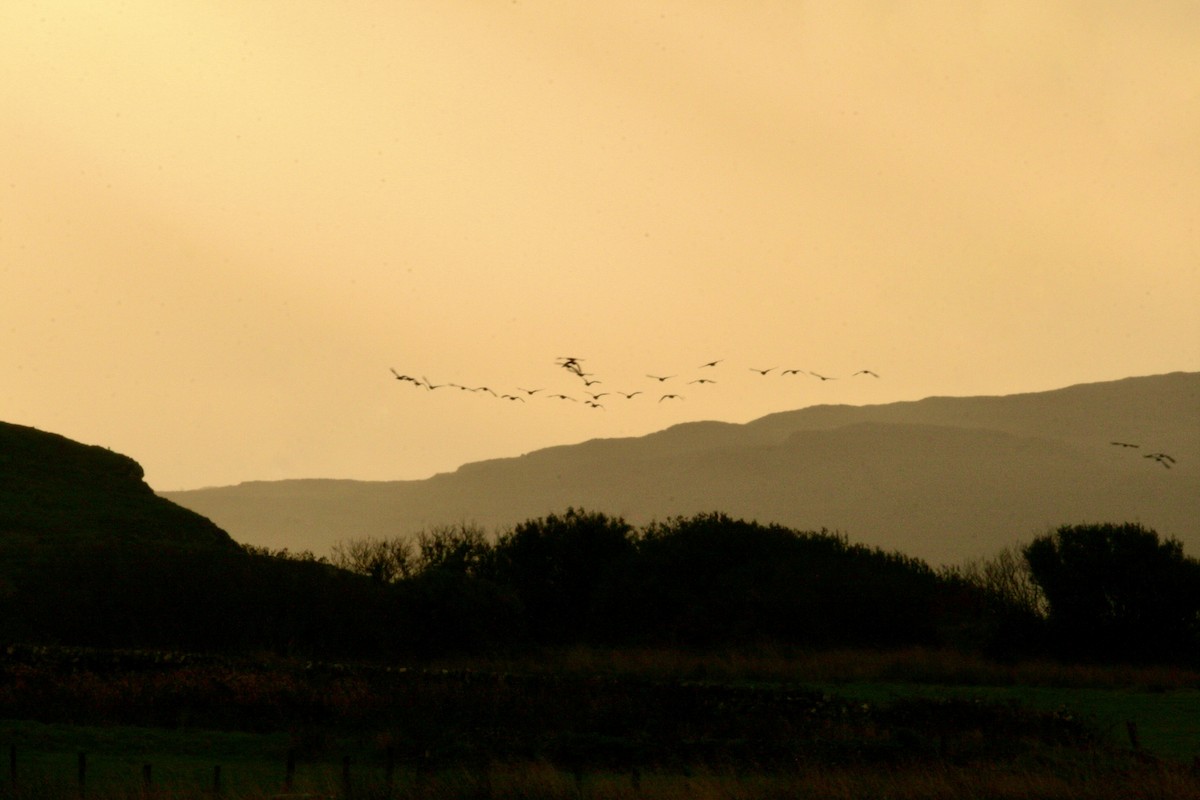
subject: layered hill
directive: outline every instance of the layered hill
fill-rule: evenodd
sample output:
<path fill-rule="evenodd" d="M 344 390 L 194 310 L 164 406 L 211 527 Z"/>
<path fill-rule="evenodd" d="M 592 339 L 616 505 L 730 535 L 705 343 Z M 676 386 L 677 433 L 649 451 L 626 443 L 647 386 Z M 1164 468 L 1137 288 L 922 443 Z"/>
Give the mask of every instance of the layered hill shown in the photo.
<path fill-rule="evenodd" d="M 1175 373 L 1074 386 L 1052 391 L 993 397 L 942 397 L 872 406 L 817 406 L 770 415 L 743 425 L 713 422 L 685 423 L 642 437 L 602 439 L 544 449 L 520 456 L 474 463 L 419 481 L 290 480 L 165 493 L 164 497 L 207 516 L 244 543 L 325 552 L 338 540 L 411 534 L 432 526 L 468 521 L 494 530 L 571 506 L 622 516 L 634 524 L 716 510 L 735 516 L 802 529 L 837 529 L 855 540 L 945 564 L 988 555 L 1061 523 L 1135 521 L 1182 540 L 1191 553 L 1200 549 L 1200 373 Z M 1144 455 L 1167 452 L 1176 460 L 1170 468 Z"/>

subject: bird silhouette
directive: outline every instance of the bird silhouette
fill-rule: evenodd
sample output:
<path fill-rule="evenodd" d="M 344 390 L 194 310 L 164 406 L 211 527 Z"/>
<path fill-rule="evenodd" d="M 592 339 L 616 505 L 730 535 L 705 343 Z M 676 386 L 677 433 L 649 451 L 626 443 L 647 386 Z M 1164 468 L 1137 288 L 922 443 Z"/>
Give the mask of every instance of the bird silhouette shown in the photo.
<path fill-rule="evenodd" d="M 714 380 L 701 378 L 687 382 L 690 384 L 712 384 L 717 382 Z"/>
<path fill-rule="evenodd" d="M 573 398 L 564 394 L 554 394 L 547 397 L 554 399 L 561 399 L 573 401 L 577 401 Z"/>
<path fill-rule="evenodd" d="M 558 366 L 580 375 L 582 374 L 581 359 L 571 357 L 559 357 Z"/>
<path fill-rule="evenodd" d="M 1172 464 L 1176 463 L 1176 460 L 1168 454 L 1159 452 L 1144 455 L 1143 457 L 1146 458 L 1151 459 L 1161 464 L 1166 468 L 1170 469 Z"/>
<path fill-rule="evenodd" d="M 648 374 L 645 376 L 659 381 L 660 382 L 664 382 L 670 378 L 675 377 L 674 375 L 662 376 Z"/>
<path fill-rule="evenodd" d="M 821 381 L 836 380 L 836 378 L 822 375 L 818 373 L 810 371 L 808 374 L 821 380 Z"/>
<path fill-rule="evenodd" d="M 881 377 L 878 374 L 870 370 L 863 369 L 853 373 L 852 377 L 859 375 L 867 375 L 877 378 Z"/>
<path fill-rule="evenodd" d="M 776 368 L 776 367 L 769 368 L 763 369 L 751 367 L 749 369 L 758 373 L 764 376 Z"/>
<path fill-rule="evenodd" d="M 627 399 L 631 399 L 635 396 L 644 393 L 640 391 L 628 392 L 630 393 L 622 392 L 617 393 L 622 395 Z"/>
<path fill-rule="evenodd" d="M 1139 448 L 1141 445 L 1136 444 L 1118 441 L 1111 441 L 1110 444 L 1116 446 L 1127 448 Z"/>
<path fill-rule="evenodd" d="M 417 383 L 417 379 L 407 375 L 398 373 L 394 368 L 389 368 L 397 380 L 414 382 Z"/>
<path fill-rule="evenodd" d="M 434 385 L 427 377 L 423 376 L 421 377 L 425 380 L 425 385 L 428 390 L 434 390 L 446 386 L 446 384 L 440 384 Z"/>
<path fill-rule="evenodd" d="M 665 394 L 660 397 L 659 402 L 669 399 L 684 399 L 681 395 L 675 394 Z"/>
<path fill-rule="evenodd" d="M 711 361 L 701 365 L 699 368 L 703 368 L 714 367 L 723 361 L 723 359 L 719 359 L 717 360 Z"/>
<path fill-rule="evenodd" d="M 801 369 L 786 369 L 781 372 L 781 375 L 798 374 L 805 374 L 805 371 Z"/>
<path fill-rule="evenodd" d="M 526 393 L 526 394 L 531 396 L 536 393 L 543 390 L 542 388 L 530 389 L 526 389 L 522 387 L 517 387 L 518 390 Z"/>

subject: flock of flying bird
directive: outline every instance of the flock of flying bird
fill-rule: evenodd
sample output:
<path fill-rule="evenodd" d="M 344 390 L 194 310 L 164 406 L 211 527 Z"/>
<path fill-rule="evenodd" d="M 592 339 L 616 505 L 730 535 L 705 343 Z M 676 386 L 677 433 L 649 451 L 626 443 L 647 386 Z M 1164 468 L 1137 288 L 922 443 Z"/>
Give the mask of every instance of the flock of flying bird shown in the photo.
<path fill-rule="evenodd" d="M 1145 453 L 1142 458 L 1152 459 L 1169 470 L 1172 464 L 1176 463 L 1176 460 L 1168 454 L 1163 452 Z M 1110 441 L 1111 445 L 1123 448 L 1139 449 L 1141 445 L 1120 441 Z"/>
<path fill-rule="evenodd" d="M 475 393 L 485 393 L 500 399 L 522 403 L 536 396 L 562 401 L 579 402 L 593 409 L 604 410 L 603 397 L 619 397 L 629 400 L 647 394 L 645 390 L 623 391 L 592 390 L 593 386 L 603 384 L 602 380 L 584 369 L 582 357 L 558 357 L 555 364 L 580 382 L 583 399 L 560 392 L 551 393 L 545 387 L 533 388 L 516 387 L 512 392 L 498 391 L 486 385 L 474 386 L 450 382 L 435 383 L 423 375 L 419 378 L 390 369 L 395 379 L 429 391 L 446 388 Z M 702 386 L 717 383 L 716 379 L 710 377 L 725 360 L 717 359 L 696 366 L 697 377 L 690 379 L 674 374 L 667 375 L 649 374 L 644 375 L 660 387 L 673 379 L 688 385 Z M 764 377 L 773 373 L 780 376 L 805 375 L 823 382 L 839 379 L 815 372 L 793 368 L 786 369 L 749 367 L 749 371 Z M 1177 461 L 1166 452 L 1154 452 L 1142 455 L 1169 469 Z M 684 396 L 675 392 L 651 392 L 648 397 L 658 394 L 657 402 L 684 400 Z M 878 379 L 880 374 L 868 369 L 861 369 L 851 374 L 851 378 L 862 376 Z M 1110 445 L 1131 449 L 1139 449 L 1140 445 L 1122 441 L 1111 441 Z"/>
<path fill-rule="evenodd" d="M 488 386 L 471 386 L 455 383 L 435 383 L 423 375 L 419 378 L 390 369 L 396 379 L 430 391 L 442 388 L 453 388 L 463 391 L 489 394 L 500 399 L 523 402 L 543 392 L 542 397 L 563 401 L 580 402 L 591 408 L 602 410 L 606 407 L 601 401 L 604 397 L 623 397 L 626 401 L 648 393 L 644 390 L 624 391 L 591 390 L 604 382 L 594 374 L 584 370 L 582 357 L 559 357 L 554 364 L 580 381 L 582 398 L 560 392 L 550 393 L 543 387 L 530 389 L 519 387 L 512 391 L 500 392 Z M 709 377 L 725 359 L 716 359 L 697 366 L 698 377 L 688 380 L 677 375 L 646 374 L 646 378 L 656 381 L 659 388 L 668 381 L 678 379 L 686 385 L 702 386 L 717 383 L 717 379 Z M 749 367 L 749 371 L 765 376 L 778 370 L 777 375 L 807 375 L 824 382 L 838 378 L 804 370 Z M 675 392 L 653 392 L 646 396 L 659 395 L 657 402 L 684 400 L 684 396 Z M 866 376 L 876 378 L 881 377 L 873 370 L 861 369 L 850 377 Z"/>

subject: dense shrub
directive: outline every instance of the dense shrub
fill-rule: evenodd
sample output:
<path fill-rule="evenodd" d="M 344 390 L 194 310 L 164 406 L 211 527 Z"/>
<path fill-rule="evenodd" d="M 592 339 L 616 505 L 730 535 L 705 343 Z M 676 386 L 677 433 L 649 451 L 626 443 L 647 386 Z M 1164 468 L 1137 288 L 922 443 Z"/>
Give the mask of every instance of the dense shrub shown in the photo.
<path fill-rule="evenodd" d="M 1049 625 L 1061 656 L 1128 661 L 1197 661 L 1200 651 L 1200 561 L 1184 556 L 1181 543 L 1174 539 L 1161 540 L 1156 532 L 1134 523 L 1061 526 L 1052 533 L 1037 537 L 1023 549 L 1033 578 L 1046 597 Z"/>
<path fill-rule="evenodd" d="M 511 589 L 523 605 L 531 632 L 540 642 L 584 641 L 590 639 L 598 624 L 596 602 L 604 585 L 623 569 L 634 553 L 633 528 L 621 519 L 570 508 L 561 517 L 554 514 L 522 523 L 500 537 L 495 546 L 493 576 L 498 583 Z"/>

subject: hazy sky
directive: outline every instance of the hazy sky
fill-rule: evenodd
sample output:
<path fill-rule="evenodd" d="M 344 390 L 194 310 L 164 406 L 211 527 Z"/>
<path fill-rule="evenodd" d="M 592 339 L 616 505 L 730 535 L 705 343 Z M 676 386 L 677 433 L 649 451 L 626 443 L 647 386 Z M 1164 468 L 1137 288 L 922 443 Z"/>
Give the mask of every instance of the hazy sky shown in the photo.
<path fill-rule="evenodd" d="M 817 403 L 875 403 L 937 395 L 1003 394 L 1200 367 L 1200 13 L 1196 2 L 968 2 L 617 0 L 583 3 L 489 0 L 290 2 L 63 2 L 4 2 L 0 20 L 0 417 L 132 455 L 160 491 L 287 477 L 420 478 L 469 462 L 597 437 L 638 435 L 694 418 L 740 421 Z M 558 356 L 580 356 L 603 390 L 646 391 L 635 398 L 603 397 L 604 410 L 545 396 L 557 391 L 585 400 L 582 382 L 554 364 Z M 546 390 L 520 403 L 448 387 L 432 391 L 392 379 L 389 367 L 436 382 Z M 779 374 L 785 368 L 811 370 L 839 380 Z M 659 386 L 645 374 L 677 375 Z"/>

